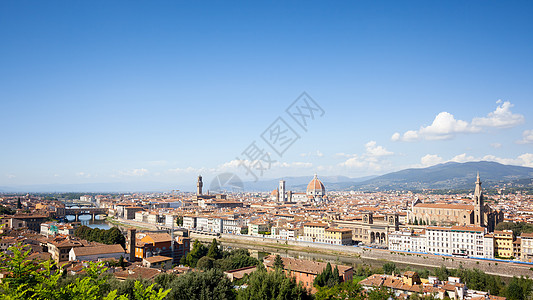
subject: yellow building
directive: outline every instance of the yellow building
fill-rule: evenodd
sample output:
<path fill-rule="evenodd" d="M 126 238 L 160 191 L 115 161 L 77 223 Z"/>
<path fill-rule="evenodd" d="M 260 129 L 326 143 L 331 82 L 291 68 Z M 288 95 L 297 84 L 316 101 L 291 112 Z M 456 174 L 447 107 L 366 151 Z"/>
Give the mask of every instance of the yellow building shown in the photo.
<path fill-rule="evenodd" d="M 511 258 L 513 255 L 513 232 L 510 230 L 504 230 L 502 231 L 494 231 L 494 244 L 495 246 L 494 251 L 495 257 L 506 258 Z"/>
<path fill-rule="evenodd" d="M 310 222 L 304 224 L 304 235 L 303 237 L 304 241 L 311 242 L 316 242 L 325 243 L 326 241 L 325 231 L 328 226 L 328 224 L 322 223 L 316 223 Z"/>
<path fill-rule="evenodd" d="M 352 243 L 352 231 L 351 229 L 343 228 L 345 229 L 339 228 L 328 228 L 326 229 L 325 230 L 325 237 L 326 243 L 330 244 L 343 245 L 351 245 Z"/>

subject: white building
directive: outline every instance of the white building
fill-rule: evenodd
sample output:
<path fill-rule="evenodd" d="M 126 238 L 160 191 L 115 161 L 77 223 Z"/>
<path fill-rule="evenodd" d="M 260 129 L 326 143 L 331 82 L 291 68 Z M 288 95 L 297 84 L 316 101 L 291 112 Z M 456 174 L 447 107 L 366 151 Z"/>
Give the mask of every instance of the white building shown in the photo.
<path fill-rule="evenodd" d="M 484 253 L 484 258 L 494 259 L 494 235 L 492 234 L 485 234 L 483 239 Z"/>
<path fill-rule="evenodd" d="M 412 240 L 412 232 L 409 230 L 402 230 L 400 231 L 396 231 L 388 234 L 388 246 L 389 250 L 398 251 L 412 251 L 412 246 L 411 248 Z"/>
<path fill-rule="evenodd" d="M 485 228 L 477 226 L 469 226 L 452 226 L 450 232 L 451 230 L 451 254 L 456 255 L 476 257 L 484 257 L 484 238 Z"/>
<path fill-rule="evenodd" d="M 184 216 L 183 219 L 183 227 L 189 229 L 195 229 L 196 227 L 196 217 L 194 216 Z"/>
<path fill-rule="evenodd" d="M 135 213 L 135 221 L 140 222 L 145 222 L 146 224 L 148 217 L 148 212 L 142 211 L 138 211 L 136 212 Z"/>
<path fill-rule="evenodd" d="M 223 231 L 223 225 L 224 219 L 219 217 L 212 217 L 208 219 L 208 232 L 218 233 L 222 233 Z"/>
<path fill-rule="evenodd" d="M 451 240 L 451 232 L 450 227 L 441 227 L 431 226 L 426 228 L 427 246 L 427 252 L 437 254 L 441 254 L 452 255 Z"/>
<path fill-rule="evenodd" d="M 197 217 L 196 218 L 196 230 L 203 231 L 209 231 L 209 218 L 205 216 L 199 216 Z"/>
<path fill-rule="evenodd" d="M 242 227 L 247 226 L 247 220 L 243 218 L 224 218 L 223 223 L 223 233 L 238 234 L 240 234 Z"/>
<path fill-rule="evenodd" d="M 411 237 L 411 252 L 419 252 L 426 253 L 427 251 L 427 239 L 425 230 L 422 231 L 413 233 Z"/>
<path fill-rule="evenodd" d="M 292 228 L 277 226 L 273 226 L 271 229 L 271 233 L 272 237 L 277 239 L 292 240 L 297 240 L 298 236 L 302 235 L 303 233 L 303 229 L 301 228 Z"/>

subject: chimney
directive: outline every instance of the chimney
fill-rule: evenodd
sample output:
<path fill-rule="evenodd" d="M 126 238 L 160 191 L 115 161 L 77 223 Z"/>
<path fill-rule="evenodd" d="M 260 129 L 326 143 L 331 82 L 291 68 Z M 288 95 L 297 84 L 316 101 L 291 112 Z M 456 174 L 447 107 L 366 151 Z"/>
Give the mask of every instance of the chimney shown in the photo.
<path fill-rule="evenodd" d="M 129 252 L 129 260 L 130 262 L 134 262 L 135 260 L 135 254 L 136 236 L 136 229 L 134 228 L 129 228 L 128 230 L 128 234 Z"/>

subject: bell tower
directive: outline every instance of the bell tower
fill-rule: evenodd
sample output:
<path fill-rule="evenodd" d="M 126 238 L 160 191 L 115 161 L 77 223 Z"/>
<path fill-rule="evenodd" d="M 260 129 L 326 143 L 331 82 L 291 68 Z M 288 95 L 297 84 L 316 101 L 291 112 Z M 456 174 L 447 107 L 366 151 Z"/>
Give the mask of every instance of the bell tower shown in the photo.
<path fill-rule="evenodd" d="M 477 176 L 476 185 L 474 195 L 474 224 L 477 226 L 483 226 L 485 225 L 484 214 L 484 201 L 481 184 L 483 183 L 480 180 L 479 172 L 478 171 Z"/>
<path fill-rule="evenodd" d="M 202 195 L 202 186 L 203 188 L 202 176 L 200 176 L 202 175 L 198 176 L 197 189 L 197 195 Z"/>

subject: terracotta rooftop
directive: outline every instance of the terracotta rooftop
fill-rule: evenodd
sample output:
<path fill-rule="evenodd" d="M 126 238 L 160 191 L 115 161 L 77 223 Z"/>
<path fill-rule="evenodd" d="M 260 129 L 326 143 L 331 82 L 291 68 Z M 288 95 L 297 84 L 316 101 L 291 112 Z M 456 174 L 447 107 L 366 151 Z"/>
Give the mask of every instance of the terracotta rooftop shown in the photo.
<path fill-rule="evenodd" d="M 419 203 L 414 206 L 417 208 L 434 208 L 449 209 L 468 210 L 474 210 L 474 206 L 473 205 L 459 204 L 449 204 L 429 203 Z"/>
<path fill-rule="evenodd" d="M 77 256 L 82 256 L 95 255 L 113 253 L 123 253 L 125 252 L 121 245 L 117 244 L 113 245 L 106 245 L 98 246 L 86 247 L 82 247 L 74 248 L 74 254 Z"/>
<path fill-rule="evenodd" d="M 326 267 L 327 263 L 322 262 L 318 262 L 306 260 L 302 260 L 291 258 L 282 257 L 283 263 L 285 269 L 289 269 L 296 272 L 312 274 L 316 275 L 323 271 Z M 264 258 L 264 262 L 265 266 L 273 268 L 275 257 L 274 255 L 270 255 Z M 341 275 L 353 267 L 341 265 L 337 265 L 331 264 L 332 268 L 338 267 L 339 273 Z"/>
<path fill-rule="evenodd" d="M 149 257 L 142 259 L 152 263 L 150 264 L 155 263 L 162 262 L 172 260 L 172 258 L 170 257 L 162 256 L 158 255 L 156 256 Z"/>

